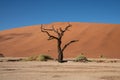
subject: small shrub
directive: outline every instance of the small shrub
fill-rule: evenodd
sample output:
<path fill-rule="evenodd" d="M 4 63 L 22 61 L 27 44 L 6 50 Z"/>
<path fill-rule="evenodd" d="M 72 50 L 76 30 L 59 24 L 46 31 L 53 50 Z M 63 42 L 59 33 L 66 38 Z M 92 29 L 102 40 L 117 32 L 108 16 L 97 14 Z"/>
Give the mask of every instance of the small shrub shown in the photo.
<path fill-rule="evenodd" d="M 35 59 L 38 61 L 43 61 L 52 60 L 52 58 L 50 56 L 46 55 L 40 55 Z"/>
<path fill-rule="evenodd" d="M 50 60 L 54 59 L 47 55 L 39 55 L 37 56 L 32 56 L 27 58 L 26 61 L 44 61 Z"/>
<path fill-rule="evenodd" d="M 38 56 L 31 56 L 27 58 L 26 61 L 35 61 L 37 57 Z"/>
<path fill-rule="evenodd" d="M 77 62 L 85 62 L 89 60 L 82 54 L 78 56 L 77 56 L 75 60 Z"/>

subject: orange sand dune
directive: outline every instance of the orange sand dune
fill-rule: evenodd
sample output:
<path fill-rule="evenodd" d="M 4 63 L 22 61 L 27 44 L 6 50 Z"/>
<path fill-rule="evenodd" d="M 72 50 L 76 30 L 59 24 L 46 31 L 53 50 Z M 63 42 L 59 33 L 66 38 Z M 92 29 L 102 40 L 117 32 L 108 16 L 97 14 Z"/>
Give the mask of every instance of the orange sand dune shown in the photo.
<path fill-rule="evenodd" d="M 100 57 L 100 55 L 102 55 L 108 58 L 120 58 L 120 24 L 103 24 L 91 23 L 87 23 L 71 22 L 72 26 L 65 34 L 63 40 L 63 45 L 70 40 L 76 39 L 80 41 L 72 44 L 65 50 L 64 55 L 66 57 L 74 57 L 82 53 L 88 57 Z M 43 54 L 48 54 L 54 57 L 57 57 L 56 42 L 55 40 L 48 41 L 47 38 L 48 38 L 46 34 L 42 33 L 40 30 L 40 25 L 36 25 L 34 26 L 30 26 L 8 30 L 2 31 L 0 33 L 0 53 L 4 54 L 6 56 L 21 57 L 34 55 Z M 59 26 L 63 28 L 68 24 L 64 22 L 58 22 L 56 23 L 55 23 L 48 24 L 44 25 L 49 27 L 53 25 L 56 27 L 54 28 L 58 28 Z"/>

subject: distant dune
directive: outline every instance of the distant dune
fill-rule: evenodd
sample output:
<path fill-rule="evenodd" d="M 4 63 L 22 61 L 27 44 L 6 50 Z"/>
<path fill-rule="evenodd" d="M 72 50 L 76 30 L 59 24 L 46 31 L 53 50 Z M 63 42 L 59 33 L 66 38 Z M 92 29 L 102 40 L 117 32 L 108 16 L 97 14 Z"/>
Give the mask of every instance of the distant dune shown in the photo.
<path fill-rule="evenodd" d="M 71 22 L 72 26 L 65 34 L 63 40 L 63 45 L 70 40 L 76 39 L 80 41 L 77 42 L 72 44 L 65 50 L 64 55 L 66 57 L 74 57 L 82 53 L 88 57 L 100 57 L 100 55 L 102 55 L 107 58 L 120 58 L 120 24 L 103 24 L 91 23 L 87 23 Z M 40 30 L 40 25 L 36 25 L 34 26 L 30 26 L 18 28 L 16 28 L 8 30 L 0 31 L 0 53 L 4 54 L 5 56 L 20 57 L 30 56 L 34 55 L 43 54 L 48 54 L 56 58 L 57 57 L 56 42 L 55 40 L 48 41 L 47 38 L 48 38 L 46 34 L 42 33 Z M 49 27 L 53 25 L 56 27 L 56 28 L 60 26 L 63 28 L 68 24 L 64 22 L 58 22 L 56 23 L 46 24 L 44 25 Z"/>

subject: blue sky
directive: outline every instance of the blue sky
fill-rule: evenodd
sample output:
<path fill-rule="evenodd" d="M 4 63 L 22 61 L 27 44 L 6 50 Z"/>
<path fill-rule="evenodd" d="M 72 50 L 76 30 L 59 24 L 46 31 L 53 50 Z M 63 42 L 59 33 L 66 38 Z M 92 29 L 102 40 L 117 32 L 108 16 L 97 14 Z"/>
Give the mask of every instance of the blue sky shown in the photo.
<path fill-rule="evenodd" d="M 45 24 L 55 22 L 88 22 L 105 23 L 120 24 L 120 0 L 0 0 L 0 30 L 3 30 L 17 27 L 33 25 L 40 24 Z"/>

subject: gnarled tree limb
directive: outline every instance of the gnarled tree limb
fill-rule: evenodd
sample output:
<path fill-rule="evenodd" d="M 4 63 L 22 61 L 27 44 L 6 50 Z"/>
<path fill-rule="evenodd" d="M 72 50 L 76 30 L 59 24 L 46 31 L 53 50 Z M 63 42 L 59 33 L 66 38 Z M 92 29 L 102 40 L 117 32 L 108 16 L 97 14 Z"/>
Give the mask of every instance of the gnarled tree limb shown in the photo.
<path fill-rule="evenodd" d="M 67 24 L 69 25 L 65 27 L 65 29 L 60 28 L 62 27 L 59 28 L 60 32 L 60 34 L 61 38 L 62 38 L 64 34 L 72 25 L 71 24 Z"/>
<path fill-rule="evenodd" d="M 48 40 L 57 39 L 58 39 L 58 38 L 50 34 L 48 31 L 51 31 L 53 29 L 47 29 L 43 28 L 43 25 L 41 25 L 41 32 L 42 32 L 46 33 L 49 37 Z"/>
<path fill-rule="evenodd" d="M 77 40 L 73 40 L 64 45 L 64 46 L 62 50 L 63 51 L 72 43 L 79 41 Z"/>

